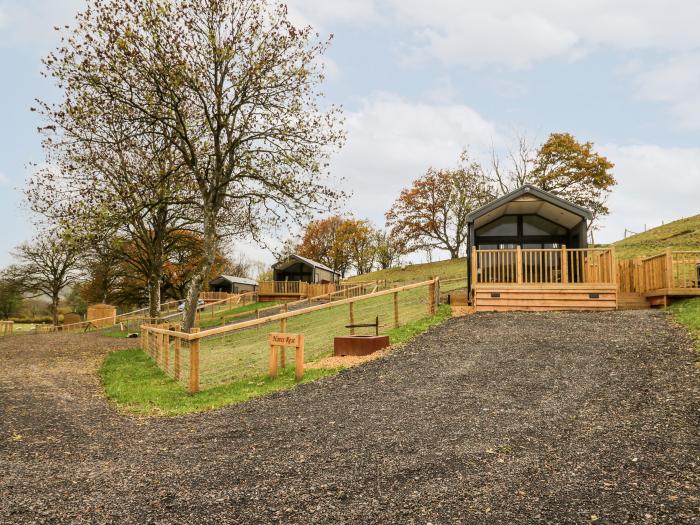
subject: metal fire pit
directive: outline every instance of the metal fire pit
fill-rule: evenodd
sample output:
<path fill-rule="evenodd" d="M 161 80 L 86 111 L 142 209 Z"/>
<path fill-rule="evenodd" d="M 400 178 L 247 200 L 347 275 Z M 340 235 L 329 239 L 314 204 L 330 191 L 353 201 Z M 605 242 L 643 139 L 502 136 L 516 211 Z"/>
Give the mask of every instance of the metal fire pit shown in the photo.
<path fill-rule="evenodd" d="M 387 347 L 390 345 L 389 336 L 370 335 L 351 335 L 347 336 L 338 336 L 334 338 L 334 356 L 364 356 Z"/>

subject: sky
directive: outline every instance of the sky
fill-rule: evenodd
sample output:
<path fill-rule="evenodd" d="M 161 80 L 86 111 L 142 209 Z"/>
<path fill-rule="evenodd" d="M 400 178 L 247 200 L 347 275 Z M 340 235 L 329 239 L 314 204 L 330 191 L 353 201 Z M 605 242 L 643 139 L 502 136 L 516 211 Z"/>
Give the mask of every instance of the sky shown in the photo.
<path fill-rule="evenodd" d="M 333 43 L 326 57 L 327 79 L 323 88 L 327 102 L 343 106 L 348 137 L 345 147 L 332 157 L 331 172 L 352 195 L 344 209 L 383 227 L 385 213 L 401 190 L 431 167 L 452 168 L 466 146 L 474 157 L 485 161 L 492 146 L 504 151 L 520 133 L 541 144 L 551 132 L 569 132 L 582 141 L 590 141 L 616 165 L 613 172 L 618 182 L 609 199 L 610 215 L 603 220 L 595 242 L 611 242 L 622 238 L 626 229 L 636 232 L 700 212 L 700 30 L 700 2 L 693 0 L 530 0 L 293 0 L 288 3 L 293 21 L 311 25 L 322 35 L 333 34 Z M 0 0 L 0 225 L 0 268 L 11 261 L 10 250 L 33 235 L 32 220 L 22 203 L 22 187 L 32 164 L 43 160 L 37 128 L 40 123 L 30 109 L 35 98 L 50 99 L 57 94 L 51 82 L 41 76 L 41 58 L 57 45 L 58 37 L 52 27 L 70 24 L 84 0 Z M 246 242 L 235 248 L 254 259 L 273 261 L 271 253 Z"/>

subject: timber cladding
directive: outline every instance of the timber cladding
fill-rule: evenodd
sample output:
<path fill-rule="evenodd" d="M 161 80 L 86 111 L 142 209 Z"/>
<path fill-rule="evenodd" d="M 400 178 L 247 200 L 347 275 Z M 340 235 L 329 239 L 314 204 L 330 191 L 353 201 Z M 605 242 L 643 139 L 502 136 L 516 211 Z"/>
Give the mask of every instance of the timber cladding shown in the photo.
<path fill-rule="evenodd" d="M 474 289 L 475 308 L 476 312 L 527 311 L 584 310 L 600 311 L 615 310 L 617 306 L 617 288 L 613 285 L 609 286 L 551 287 L 521 287 L 517 288 L 500 285 L 480 286 Z"/>

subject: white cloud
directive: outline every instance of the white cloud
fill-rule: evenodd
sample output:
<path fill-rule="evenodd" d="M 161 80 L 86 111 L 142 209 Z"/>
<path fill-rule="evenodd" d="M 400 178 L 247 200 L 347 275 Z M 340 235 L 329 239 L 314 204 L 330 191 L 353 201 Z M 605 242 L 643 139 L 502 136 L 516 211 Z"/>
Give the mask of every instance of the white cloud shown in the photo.
<path fill-rule="evenodd" d="M 625 50 L 648 49 L 675 51 L 691 49 L 700 45 L 700 34 L 695 27 L 700 15 L 700 3 L 693 0 L 671 0 L 664 2 L 645 0 L 619 0 L 612 2 L 601 0 L 583 0 L 562 2 L 558 0 L 537 0 L 525 2 L 518 0 L 492 0 L 488 2 L 465 2 L 461 0 L 386 0 L 393 10 L 393 15 L 403 24 L 413 28 L 416 38 L 414 50 L 419 56 L 441 60 L 445 62 L 476 66 L 492 63 L 518 68 L 526 67 L 544 59 L 556 57 L 574 60 L 602 46 Z"/>
<path fill-rule="evenodd" d="M 610 145 L 601 147 L 601 152 L 616 164 L 614 172 L 619 183 L 613 190 L 609 203 L 611 214 L 604 222 L 604 228 L 598 240 L 606 242 L 622 239 L 625 228 L 635 231 L 642 231 L 645 225 L 652 227 L 680 218 L 700 213 L 700 204 L 698 200 L 700 193 L 700 148 L 667 148 L 649 144 L 628 146 Z"/>
<path fill-rule="evenodd" d="M 8 186 L 10 183 L 10 178 L 6 175 L 4 173 L 0 172 L 0 186 Z"/>
<path fill-rule="evenodd" d="M 689 53 L 673 57 L 662 63 L 637 73 L 636 78 L 639 88 L 638 94 L 641 99 L 660 102 L 668 104 L 671 113 L 679 127 L 695 129 L 700 129 L 700 53 Z"/>
<path fill-rule="evenodd" d="M 379 225 L 383 225 L 385 212 L 403 188 L 409 185 L 413 179 L 423 174 L 429 166 L 445 167 L 454 166 L 464 145 L 470 145 L 475 154 L 486 151 L 490 146 L 492 138 L 498 140 L 496 127 L 469 107 L 459 104 L 435 104 L 413 103 L 393 94 L 380 94 L 364 102 L 360 110 L 347 114 L 348 143 L 334 159 L 331 165 L 334 175 L 346 178 L 345 186 L 354 193 L 348 207 L 359 217 L 371 219 Z"/>
<path fill-rule="evenodd" d="M 58 40 L 53 26 L 61 26 L 72 23 L 78 11 L 83 10 L 86 0 L 0 0 L 0 46 L 32 46 L 40 49 L 44 52 L 54 45 Z"/>

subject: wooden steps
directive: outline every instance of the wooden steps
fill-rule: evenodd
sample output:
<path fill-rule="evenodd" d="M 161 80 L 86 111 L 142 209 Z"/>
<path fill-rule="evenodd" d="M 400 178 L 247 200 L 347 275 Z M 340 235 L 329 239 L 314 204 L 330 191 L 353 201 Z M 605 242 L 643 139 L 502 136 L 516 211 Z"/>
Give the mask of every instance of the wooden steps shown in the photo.
<path fill-rule="evenodd" d="M 618 310 L 635 310 L 648 309 L 651 307 L 649 303 L 642 294 L 634 292 L 618 292 Z"/>

